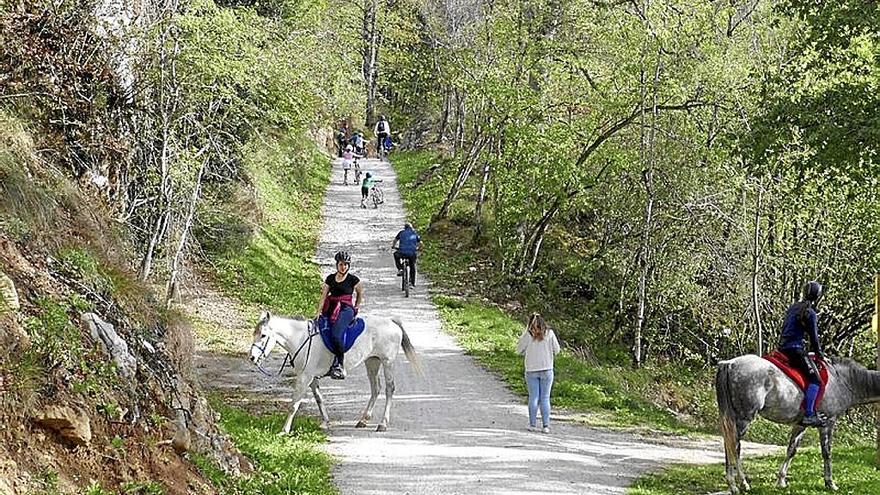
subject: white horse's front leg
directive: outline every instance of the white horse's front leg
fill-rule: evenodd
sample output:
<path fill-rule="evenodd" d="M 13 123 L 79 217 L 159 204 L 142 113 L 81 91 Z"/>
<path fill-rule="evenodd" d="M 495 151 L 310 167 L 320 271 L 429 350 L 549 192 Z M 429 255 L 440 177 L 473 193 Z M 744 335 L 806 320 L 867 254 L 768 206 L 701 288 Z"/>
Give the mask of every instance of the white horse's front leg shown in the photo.
<path fill-rule="evenodd" d="M 834 426 L 834 420 L 830 420 L 827 426 L 820 428 L 820 442 L 824 465 L 824 479 L 826 488 L 833 491 L 839 490 L 832 478 L 832 462 L 831 455 L 832 433 Z"/>
<path fill-rule="evenodd" d="M 360 419 L 356 425 L 357 428 L 362 428 L 366 427 L 367 423 L 371 418 L 373 409 L 379 393 L 379 382 L 378 373 L 381 362 L 378 358 L 372 357 L 367 359 L 364 363 L 367 373 L 371 391 L 371 395 L 367 405 Z"/>
<path fill-rule="evenodd" d="M 806 427 L 799 425 L 795 425 L 792 430 L 789 443 L 784 461 L 781 465 L 778 473 L 777 484 L 780 488 L 785 488 L 787 485 L 787 473 L 793 458 L 800 444 L 806 430 Z"/>
<path fill-rule="evenodd" d="M 304 377 L 302 374 L 295 377 L 293 396 L 294 403 L 291 410 L 284 425 L 282 432 L 278 433 L 281 435 L 286 435 L 290 433 L 294 417 L 300 406 L 304 395 L 313 377 Z"/>
<path fill-rule="evenodd" d="M 391 359 L 383 363 L 383 368 L 386 384 L 385 391 L 386 399 L 385 408 L 382 420 L 377 427 L 377 432 L 382 432 L 386 431 L 390 418 L 390 413 L 395 387 L 393 372 L 393 367 L 394 363 Z"/>
<path fill-rule="evenodd" d="M 322 418 L 321 428 L 325 429 L 329 428 L 329 417 L 327 413 L 324 405 L 323 396 L 319 388 L 318 378 L 312 380 L 310 386 L 318 408 L 320 414 Z"/>

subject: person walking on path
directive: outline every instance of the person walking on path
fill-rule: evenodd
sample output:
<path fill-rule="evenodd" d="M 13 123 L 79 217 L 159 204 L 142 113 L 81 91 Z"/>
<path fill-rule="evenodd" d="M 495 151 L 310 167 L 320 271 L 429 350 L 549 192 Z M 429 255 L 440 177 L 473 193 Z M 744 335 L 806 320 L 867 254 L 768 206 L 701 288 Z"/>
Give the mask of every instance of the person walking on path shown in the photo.
<path fill-rule="evenodd" d="M 526 328 L 521 335 L 517 344 L 517 353 L 525 356 L 525 378 L 528 390 L 529 430 L 535 431 L 537 422 L 537 411 L 540 404 L 542 423 L 542 433 L 549 433 L 550 415 L 550 395 L 554 377 L 554 357 L 560 350 L 560 346 L 553 330 L 548 328 L 545 321 L 539 313 L 533 313 Z"/>

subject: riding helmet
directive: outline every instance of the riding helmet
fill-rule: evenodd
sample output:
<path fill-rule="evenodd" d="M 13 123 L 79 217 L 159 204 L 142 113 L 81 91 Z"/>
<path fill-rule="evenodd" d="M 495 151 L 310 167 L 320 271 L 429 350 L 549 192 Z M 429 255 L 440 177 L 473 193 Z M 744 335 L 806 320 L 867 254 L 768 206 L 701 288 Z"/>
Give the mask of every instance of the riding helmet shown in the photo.
<path fill-rule="evenodd" d="M 804 300 L 815 302 L 821 297 L 823 290 L 822 285 L 815 281 L 810 281 L 803 285 L 803 296 Z"/>
<path fill-rule="evenodd" d="M 335 254 L 335 260 L 338 264 L 338 262 L 351 263 L 351 259 L 350 254 L 346 251 L 340 251 Z"/>

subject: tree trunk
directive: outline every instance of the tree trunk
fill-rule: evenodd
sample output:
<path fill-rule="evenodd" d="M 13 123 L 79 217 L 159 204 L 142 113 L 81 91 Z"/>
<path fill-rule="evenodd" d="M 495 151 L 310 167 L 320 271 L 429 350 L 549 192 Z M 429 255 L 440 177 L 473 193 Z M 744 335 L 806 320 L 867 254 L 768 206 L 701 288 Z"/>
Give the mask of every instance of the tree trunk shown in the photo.
<path fill-rule="evenodd" d="M 764 347 L 763 336 L 763 332 L 759 299 L 759 291 L 758 274 L 760 255 L 760 218 L 763 192 L 761 184 L 758 185 L 757 199 L 754 219 L 752 265 L 751 281 L 752 291 L 752 308 L 757 334 L 757 354 L 762 356 Z"/>
<path fill-rule="evenodd" d="M 465 117 L 465 112 L 466 110 L 464 97 L 462 96 L 460 91 L 456 89 L 454 92 L 454 97 L 456 105 L 456 125 L 454 141 L 454 153 L 456 157 L 460 153 L 464 146 L 465 124 L 466 124 Z"/>
<path fill-rule="evenodd" d="M 482 208 L 487 192 L 487 187 L 491 169 L 491 162 L 487 160 L 483 167 L 482 177 L 479 194 L 476 203 L 474 217 L 474 223 L 475 227 L 473 241 L 475 244 L 482 237 L 483 231 Z"/>
<path fill-rule="evenodd" d="M 645 209 L 645 225 L 639 252 L 639 266 L 640 270 L 639 281 L 638 307 L 637 320 L 633 346 L 633 359 L 635 367 L 640 367 L 642 362 L 642 336 L 644 332 L 645 324 L 647 281 L 649 269 L 648 257 L 650 234 L 653 217 L 653 191 L 652 172 L 649 167 L 643 171 L 643 180 L 645 187 L 647 198 Z"/>
<path fill-rule="evenodd" d="M 639 252 L 639 265 L 640 269 L 639 284 L 639 297 L 637 322 L 633 346 L 633 359 L 635 367 L 640 367 L 643 359 L 642 337 L 644 333 L 646 320 L 646 306 L 647 280 L 649 272 L 650 238 L 653 225 L 653 211 L 654 199 L 653 172 L 655 157 L 655 140 L 658 110 L 657 103 L 657 97 L 661 65 L 661 51 L 657 50 L 652 96 L 652 118 L 650 131 L 645 144 L 644 110 L 642 114 L 642 153 L 645 165 L 642 176 L 646 194 L 645 219 L 644 231 Z M 644 69 L 641 73 L 642 99 L 643 103 L 645 99 L 646 85 L 644 79 Z"/>
<path fill-rule="evenodd" d="M 369 129 L 376 123 L 376 95 L 378 71 L 378 56 L 380 39 L 376 24 L 377 0 L 364 0 L 364 12 L 362 25 L 363 59 L 362 70 L 365 82 L 366 96 L 365 121 Z"/>
<path fill-rule="evenodd" d="M 166 297 L 166 304 L 169 305 L 173 301 L 178 300 L 178 278 L 182 255 L 188 239 L 192 226 L 196 207 L 199 200 L 202 180 L 208 161 L 208 159 L 204 159 L 198 171 L 187 214 L 171 266 L 171 272 L 167 286 Z"/>
<path fill-rule="evenodd" d="M 439 143 L 444 141 L 449 123 L 451 100 L 451 92 L 448 86 L 444 94 L 443 107 L 437 137 L 437 142 Z"/>
<path fill-rule="evenodd" d="M 471 173 L 476 162 L 489 138 L 482 137 L 482 130 L 478 130 L 477 135 L 477 139 L 472 146 L 467 156 L 463 160 L 459 167 L 458 173 L 445 198 L 443 203 L 438 211 L 432 218 L 431 224 L 447 217 L 452 204 L 459 194 L 461 190 Z"/>

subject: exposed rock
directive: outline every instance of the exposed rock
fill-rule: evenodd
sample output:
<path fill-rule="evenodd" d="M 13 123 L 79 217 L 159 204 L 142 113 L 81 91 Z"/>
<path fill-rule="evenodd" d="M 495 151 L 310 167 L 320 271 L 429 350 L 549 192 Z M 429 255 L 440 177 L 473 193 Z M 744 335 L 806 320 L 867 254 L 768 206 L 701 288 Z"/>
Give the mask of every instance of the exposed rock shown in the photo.
<path fill-rule="evenodd" d="M 0 272 L 0 312 L 7 310 L 11 310 L 15 311 L 20 309 L 20 305 L 19 300 L 13 280 L 4 273 Z"/>
<path fill-rule="evenodd" d="M 121 376 L 128 379 L 133 379 L 135 375 L 137 367 L 136 358 L 129 352 L 128 345 L 116 332 L 114 326 L 93 313 L 84 313 L 81 319 L 89 325 L 92 338 L 102 344 L 102 348 L 113 358 L 117 365 L 117 368 Z"/>
<path fill-rule="evenodd" d="M 191 446 L 191 435 L 186 425 L 186 421 L 184 415 L 180 413 L 177 420 L 174 423 L 175 433 L 171 441 L 171 445 L 178 454 L 182 454 L 190 450 Z"/>
<path fill-rule="evenodd" d="M 84 412 L 69 406 L 59 405 L 51 405 L 43 408 L 36 413 L 34 420 L 38 425 L 55 431 L 64 438 L 76 445 L 85 445 L 89 443 L 92 436 L 89 416 Z"/>

